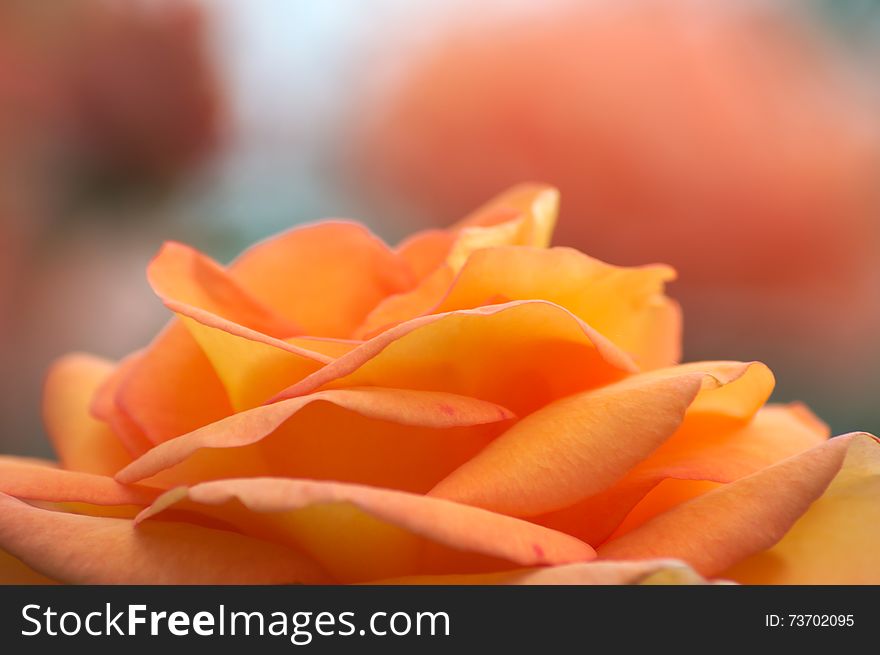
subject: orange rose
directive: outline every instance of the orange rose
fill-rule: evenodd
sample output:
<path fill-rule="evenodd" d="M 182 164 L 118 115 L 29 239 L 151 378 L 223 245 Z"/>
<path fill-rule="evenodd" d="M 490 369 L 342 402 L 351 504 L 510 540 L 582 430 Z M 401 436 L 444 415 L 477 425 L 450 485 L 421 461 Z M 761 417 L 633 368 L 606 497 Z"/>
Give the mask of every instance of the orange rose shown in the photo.
<path fill-rule="evenodd" d="M 880 447 L 870 435 L 852 435 L 828 441 L 826 428 L 802 406 L 762 406 L 774 387 L 772 373 L 761 363 L 707 362 L 678 365 L 679 309 L 662 291 L 674 274 L 667 266 L 614 267 L 565 248 L 546 249 L 554 223 L 558 194 L 545 187 L 523 186 L 503 195 L 450 230 L 420 233 L 392 250 L 356 223 L 330 222 L 301 227 L 252 248 L 227 269 L 184 245 L 168 244 L 148 268 L 154 290 L 177 316 L 150 346 L 115 365 L 78 354 L 59 361 L 48 378 L 45 417 L 61 465 L 9 457 L 0 459 L 0 575 L 7 581 L 51 580 L 82 583 L 497 582 L 567 583 L 698 580 L 700 576 L 755 582 L 880 582 L 876 551 L 880 534 Z"/>

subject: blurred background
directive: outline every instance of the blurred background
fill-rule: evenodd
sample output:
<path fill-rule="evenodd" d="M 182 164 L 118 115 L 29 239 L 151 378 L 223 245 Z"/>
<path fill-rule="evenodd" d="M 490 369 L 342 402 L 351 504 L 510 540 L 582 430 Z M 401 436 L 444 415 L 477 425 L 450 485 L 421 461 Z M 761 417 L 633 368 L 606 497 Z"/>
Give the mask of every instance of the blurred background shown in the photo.
<path fill-rule="evenodd" d="M 671 263 L 681 274 L 669 291 L 685 306 L 685 358 L 761 359 L 778 375 L 777 400 L 803 399 L 839 432 L 880 427 L 880 0 L 489 0 L 477 3 L 460 0 L 52 0 L 0 0 L 0 450 L 47 456 L 39 412 L 42 379 L 53 358 L 75 349 L 115 358 L 146 344 L 169 316 L 145 283 L 144 267 L 165 239 L 183 240 L 226 262 L 249 243 L 300 222 L 339 216 L 361 219 L 391 243 L 413 230 L 450 223 L 510 184 L 530 180 L 552 183 L 563 191 L 560 227 L 555 241 L 616 264 Z"/>

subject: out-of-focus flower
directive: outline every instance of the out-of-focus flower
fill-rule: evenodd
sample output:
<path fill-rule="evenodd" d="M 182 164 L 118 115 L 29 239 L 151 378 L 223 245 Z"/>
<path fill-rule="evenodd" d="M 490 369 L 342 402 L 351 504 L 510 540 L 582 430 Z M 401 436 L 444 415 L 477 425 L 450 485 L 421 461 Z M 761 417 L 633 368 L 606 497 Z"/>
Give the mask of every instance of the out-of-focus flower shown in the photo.
<path fill-rule="evenodd" d="M 360 106 L 362 152 L 356 174 L 385 208 L 400 202 L 417 220 L 444 222 L 485 196 L 521 179 L 546 179 L 560 188 L 564 196 L 562 238 L 616 264 L 666 260 L 683 274 L 675 289 L 691 318 L 686 347 L 692 352 L 753 351 L 787 364 L 803 365 L 814 376 L 877 350 L 875 336 L 880 323 L 880 280 L 875 263 L 880 244 L 880 110 L 839 54 L 801 15 L 767 3 L 704 3 L 668 1 L 571 3 L 520 20 L 510 17 L 476 25 L 459 24 L 410 53 L 396 79 L 371 107 Z"/>
<path fill-rule="evenodd" d="M 448 230 L 422 232 L 392 250 L 356 223 L 326 222 L 297 229 L 255 246 L 228 268 L 183 245 L 169 242 L 149 267 L 150 284 L 176 317 L 149 347 L 115 364 L 84 355 L 68 356 L 53 368 L 46 387 L 45 417 L 62 465 L 0 457 L 0 579 L 91 583 L 444 582 L 602 583 L 688 581 L 717 576 L 752 582 L 878 582 L 880 443 L 866 434 L 827 440 L 827 428 L 801 406 L 764 406 L 775 380 L 761 363 L 705 362 L 678 365 L 679 310 L 663 291 L 674 272 L 666 266 L 616 267 L 566 248 L 547 249 L 556 218 L 557 193 L 551 188 L 527 186 L 513 189 Z"/>
<path fill-rule="evenodd" d="M 77 142 L 104 168 L 113 171 L 120 168 L 136 176 L 167 178 L 193 167 L 213 150 L 220 137 L 220 94 L 217 80 L 209 59 L 204 20 L 198 4 L 176 0 L 117 2 L 98 1 L 86 2 L 73 29 L 73 56 L 68 57 L 66 74 L 71 83 L 71 105 Z"/>
<path fill-rule="evenodd" d="M 201 3 L 196 0 L 3 0 L 0 4 L 0 339 L 0 363 L 6 375 L 0 386 L 0 442 L 4 447 L 32 453 L 46 448 L 36 419 L 43 368 L 87 329 L 91 345 L 106 344 L 109 352 L 124 352 L 132 347 L 138 325 L 150 325 L 149 306 L 136 300 L 147 288 L 117 268 L 151 242 L 147 227 L 168 212 L 145 206 L 169 196 L 158 194 L 123 194 L 119 191 L 164 191 L 182 182 L 220 145 L 223 104 L 207 42 L 208 33 Z M 111 310 L 127 316 L 126 327 L 99 328 L 89 307 L 91 296 L 101 293 L 118 297 Z M 112 249 L 114 257 L 94 258 L 93 250 Z M 113 232 L 94 224 L 109 221 L 122 224 Z M 47 332 L 45 327 L 61 320 L 67 329 Z M 120 337 L 130 339 L 119 348 Z M 112 198 L 112 211 L 105 210 Z"/>
<path fill-rule="evenodd" d="M 192 1 L 144 0 L 117 2 L 110 0 L 61 0 L 51 3 L 35 3 L 24 0 L 8 0 L 0 10 L 0 30 L 5 42 L 0 50 L 0 88 L 4 80 L 16 82 L 3 90 L 16 97 L 10 111 L 17 111 L 18 123 L 31 133 L 42 136 L 46 155 L 65 162 L 74 173 L 82 175 L 83 169 L 124 182 L 165 181 L 192 168 L 216 147 L 220 137 L 222 106 L 218 83 L 209 57 L 205 26 L 200 5 Z M 48 165 L 55 172 L 59 162 L 50 160 Z"/>
<path fill-rule="evenodd" d="M 22 278 L 31 244 L 45 220 L 45 206 L 42 201 L 42 151 L 46 136 L 41 131 L 42 121 L 52 103 L 52 96 L 46 82 L 43 63 L 32 51 L 29 36 L 15 29 L 15 3 L 3 3 L 0 7 L 0 335 L 5 341 L 10 322 L 16 314 L 12 309 L 13 298 Z M 0 348 L 0 359 L 4 353 Z"/>

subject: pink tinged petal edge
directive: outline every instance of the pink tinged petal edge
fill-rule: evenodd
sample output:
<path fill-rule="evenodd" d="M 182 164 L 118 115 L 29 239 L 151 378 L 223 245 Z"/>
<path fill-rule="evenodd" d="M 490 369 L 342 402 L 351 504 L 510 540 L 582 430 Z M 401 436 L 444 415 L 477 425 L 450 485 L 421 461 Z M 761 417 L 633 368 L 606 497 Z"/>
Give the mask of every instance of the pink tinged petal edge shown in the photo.
<path fill-rule="evenodd" d="M 265 344 L 286 352 L 320 364 L 326 364 L 333 361 L 333 358 L 318 352 L 294 345 L 282 340 L 249 328 L 212 313 L 203 309 L 174 300 L 165 300 L 164 305 L 174 312 L 189 318 L 207 327 L 223 331 L 234 336 L 251 341 Z"/>
<path fill-rule="evenodd" d="M 569 535 L 518 519 L 457 503 L 410 493 L 351 484 L 275 478 L 251 478 L 207 482 L 187 488 L 177 488 L 163 495 L 137 517 L 136 522 L 140 523 L 184 500 L 200 505 L 215 506 L 237 501 L 251 512 L 268 514 L 289 512 L 311 507 L 343 504 L 355 507 L 369 516 L 439 544 L 461 551 L 471 552 L 505 560 L 521 566 L 535 566 L 592 560 L 596 552 L 588 545 Z"/>
<path fill-rule="evenodd" d="M 701 367 L 674 367 L 632 376 L 616 383 L 560 399 L 523 418 L 474 457 L 434 487 L 429 494 L 516 516 L 534 516 L 562 509 L 609 488 L 670 438 L 684 421 L 686 412 L 699 405 L 698 400 L 714 393 L 731 394 L 748 373 L 767 368 L 757 363 L 707 363 Z"/>
<path fill-rule="evenodd" d="M 17 498 L 53 502 L 79 502 L 103 506 L 124 505 L 147 505 L 155 500 L 162 490 L 138 486 L 125 486 L 106 476 L 64 470 L 34 463 L 30 461 L 10 456 L 0 456 L 0 492 Z"/>
<path fill-rule="evenodd" d="M 292 550 L 234 533 L 181 523 L 158 522 L 137 527 L 128 519 L 87 516 L 39 509 L 5 494 L 0 494 L 0 548 L 37 572 L 55 580 L 77 584 L 270 584 L 327 582 L 328 578 L 316 565 Z"/>
<path fill-rule="evenodd" d="M 283 391 L 268 402 L 274 402 L 298 396 L 304 395 L 351 374 L 378 356 L 390 345 L 423 327 L 429 326 L 453 317 L 472 317 L 477 320 L 529 306 L 541 306 L 564 313 L 579 329 L 596 350 L 601 359 L 611 368 L 624 373 L 633 373 L 638 370 L 631 357 L 616 347 L 613 343 L 565 309 L 553 303 L 539 300 L 517 301 L 507 303 L 420 317 L 400 324 L 375 337 Z"/>
<path fill-rule="evenodd" d="M 147 268 L 148 280 L 153 290 L 163 301 L 198 308 L 205 313 L 264 334 L 281 337 L 292 336 L 303 332 L 298 326 L 277 314 L 247 291 L 219 264 L 205 255 L 188 246 L 175 242 L 166 242 Z"/>
<path fill-rule="evenodd" d="M 599 548 L 600 557 L 615 559 L 647 559 L 659 557 L 679 558 L 687 562 L 703 575 L 717 575 L 748 556 L 769 548 L 779 541 L 826 489 L 840 470 L 848 449 L 854 441 L 877 443 L 876 438 L 863 432 L 836 438 L 749 476 L 740 479 L 678 506 Z"/>
<path fill-rule="evenodd" d="M 148 478 L 183 461 L 199 449 L 208 448 L 232 448 L 246 446 L 257 442 L 269 435 L 303 408 L 314 402 L 328 402 L 367 417 L 407 425 L 442 428 L 479 425 L 512 419 L 514 413 L 496 404 L 448 393 L 382 388 L 350 388 L 346 389 L 323 391 L 262 406 L 233 415 L 183 436 L 167 441 L 152 449 L 117 473 L 116 478 L 119 482 L 130 483 Z"/>

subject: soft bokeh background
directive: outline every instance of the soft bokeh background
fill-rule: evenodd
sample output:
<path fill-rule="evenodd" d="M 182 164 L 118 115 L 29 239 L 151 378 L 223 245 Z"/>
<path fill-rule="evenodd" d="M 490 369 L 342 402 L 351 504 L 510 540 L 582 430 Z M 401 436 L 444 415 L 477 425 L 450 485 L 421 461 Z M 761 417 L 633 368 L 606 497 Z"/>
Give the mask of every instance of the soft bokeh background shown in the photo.
<path fill-rule="evenodd" d="M 358 217 L 390 242 L 415 229 L 450 222 L 511 183 L 534 179 L 561 187 L 563 204 L 557 244 L 572 245 L 612 263 L 671 262 L 681 273 L 670 292 L 684 303 L 686 358 L 762 359 L 777 372 L 779 400 L 803 399 L 838 431 L 880 428 L 880 0 L 647 0 L 490 0 L 478 3 L 461 0 L 204 0 L 0 0 L 0 431 L 0 450 L 25 454 L 49 454 L 39 417 L 41 381 L 52 359 L 70 350 L 84 350 L 115 358 L 146 344 L 168 317 L 145 283 L 144 268 L 164 239 L 185 240 L 225 262 L 249 243 L 294 224 L 326 217 Z"/>

